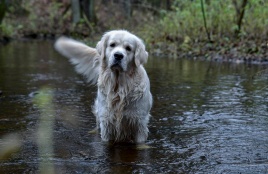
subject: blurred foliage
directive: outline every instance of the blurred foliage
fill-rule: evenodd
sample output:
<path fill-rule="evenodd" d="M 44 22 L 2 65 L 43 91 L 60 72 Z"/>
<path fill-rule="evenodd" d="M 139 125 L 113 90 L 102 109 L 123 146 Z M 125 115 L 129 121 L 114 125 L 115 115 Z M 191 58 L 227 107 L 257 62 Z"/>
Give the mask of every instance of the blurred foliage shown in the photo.
<path fill-rule="evenodd" d="M 206 34 L 202 17 L 202 13 L 200 0 L 172 0 L 158 1 L 148 0 L 144 1 L 132 0 L 97 1 L 91 0 L 76 1 L 62 0 L 44 0 L 40 1 L 30 0 L 10 0 L 6 4 L 1 0 L 0 11 L 2 15 L 5 11 L 3 7 L 7 6 L 8 11 L 2 25 L 14 32 L 6 33 L 11 35 L 33 33 L 43 34 L 47 33 L 60 34 L 67 34 L 76 33 L 84 35 L 90 35 L 94 29 L 100 30 L 104 30 L 116 28 L 124 28 L 137 31 L 149 31 L 144 33 L 147 40 L 151 40 L 157 37 L 161 39 L 174 40 L 188 36 L 197 40 L 204 39 Z M 220 1 L 204 0 L 206 18 L 210 34 L 213 38 L 222 37 L 232 37 L 237 27 L 236 19 L 237 17 L 236 13 L 240 10 L 237 4 L 243 0 L 236 1 L 230 0 Z M 268 28 L 268 0 L 251 0 L 246 4 L 245 15 L 243 22 L 241 36 L 252 36 L 257 37 L 267 36 Z M 72 22 L 72 13 L 79 15 L 72 11 L 71 2 L 78 8 L 80 3 L 81 9 L 86 9 L 78 12 L 82 15 L 75 20 L 80 19 L 80 23 L 74 25 Z M 91 23 L 88 14 L 83 13 L 85 10 L 95 13 L 97 20 Z M 89 10 L 89 4 L 94 5 L 94 9 Z"/>
<path fill-rule="evenodd" d="M 40 160 L 39 167 L 39 173 L 44 174 L 46 173 L 51 174 L 55 173 L 54 164 L 50 161 L 52 160 L 50 159 L 54 157 L 53 142 L 53 132 L 54 128 L 55 116 L 56 116 L 54 106 L 52 101 L 53 99 L 53 92 L 51 89 L 44 87 L 39 90 L 35 96 L 33 100 L 33 103 L 39 108 L 40 112 L 40 118 L 37 133 L 37 140 L 39 155 Z"/>
<path fill-rule="evenodd" d="M 148 26 L 148 30 L 154 30 L 149 32 L 148 39 L 152 38 L 150 33 L 156 33 L 156 31 L 163 31 L 158 34 L 167 40 L 172 39 L 188 36 L 197 40 L 201 40 L 206 38 L 206 35 L 202 17 L 201 4 L 199 0 L 187 1 L 189 0 L 176 0 L 172 7 L 173 11 L 165 12 L 165 14 L 159 21 L 156 25 L 152 25 Z M 236 17 L 235 12 L 236 14 L 235 8 L 231 0 L 219 1 L 209 1 L 207 0 L 205 4 L 205 9 L 207 20 L 209 30 L 214 39 L 224 37 L 232 37 L 234 34 L 234 32 L 237 28 L 235 20 Z M 268 30 L 268 0 L 251 0 L 246 8 L 246 13 L 243 21 L 244 23 L 241 34 L 241 36 L 261 37 L 266 36 L 267 38 Z"/>
<path fill-rule="evenodd" d="M 0 161 L 5 160 L 7 160 L 13 157 L 14 155 L 15 154 L 19 152 L 21 148 L 22 143 L 21 140 L 21 136 L 20 138 L 19 134 L 13 133 L 9 133 L 11 134 L 8 134 L 3 137 L 1 137 L 0 150 Z"/>
<path fill-rule="evenodd" d="M 267 59 L 267 53 L 268 47 L 267 43 L 268 35 L 268 0 L 254 0 L 248 1 L 245 11 L 238 37 L 236 35 L 236 31 L 238 30 L 236 10 L 232 0 L 216 1 L 208 0 L 204 1 L 204 5 L 208 32 L 211 38 L 212 44 L 208 38 L 207 40 L 207 35 L 203 20 L 200 0 L 175 0 L 172 7 L 172 11 L 168 11 L 164 10 L 157 22 L 153 21 L 146 24 L 142 29 L 140 35 L 144 37 L 146 43 L 150 46 L 151 52 L 158 53 L 160 49 L 165 55 L 170 54 L 176 57 L 182 56 L 183 57 L 188 56 L 192 57 L 199 56 L 210 58 L 213 57 L 217 59 L 224 59 L 225 56 L 235 58 L 239 57 L 245 59 L 249 59 L 250 56 L 253 59 Z M 240 0 L 239 3 L 243 2 Z"/>

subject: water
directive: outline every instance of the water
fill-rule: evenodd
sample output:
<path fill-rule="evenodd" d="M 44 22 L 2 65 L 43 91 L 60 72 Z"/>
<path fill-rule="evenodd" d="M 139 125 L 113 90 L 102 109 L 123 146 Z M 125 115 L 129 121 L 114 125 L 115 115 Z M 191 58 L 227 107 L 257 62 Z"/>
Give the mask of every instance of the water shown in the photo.
<path fill-rule="evenodd" d="M 0 47 L 0 111 L 0 158 L 4 153 L 7 157 L 0 162 L 0 173 L 93 173 L 236 173 L 268 173 L 268 93 L 267 72 L 263 71 L 266 67 L 254 65 L 243 65 L 214 63 L 185 60 L 176 60 L 157 58 L 150 58 L 146 68 L 151 81 L 151 89 L 154 99 L 154 105 L 152 111 L 152 117 L 149 126 L 150 134 L 146 144 L 152 148 L 142 149 L 129 145 L 109 145 L 102 142 L 99 135 L 87 133 L 95 127 L 95 119 L 91 111 L 91 106 L 96 95 L 96 87 L 87 85 L 82 77 L 76 74 L 73 67 L 67 60 L 56 53 L 52 47 L 52 42 L 46 41 L 29 41 L 27 42 L 16 42 Z"/>

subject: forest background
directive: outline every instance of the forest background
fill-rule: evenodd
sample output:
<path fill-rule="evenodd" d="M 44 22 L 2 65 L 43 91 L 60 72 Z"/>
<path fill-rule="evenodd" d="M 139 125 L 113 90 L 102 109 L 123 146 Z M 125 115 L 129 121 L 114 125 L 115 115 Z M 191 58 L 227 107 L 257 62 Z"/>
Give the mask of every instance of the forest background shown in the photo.
<path fill-rule="evenodd" d="M 83 41 L 92 46 L 94 46 L 104 32 L 115 29 L 125 29 L 130 31 L 142 38 L 146 44 L 151 55 L 176 58 L 199 58 L 209 60 L 217 60 L 241 62 L 255 62 L 268 63 L 268 0 L 0 0 L 0 41 L 2 44 L 7 43 L 12 40 L 37 39 L 54 39 L 61 35 L 66 35 Z"/>

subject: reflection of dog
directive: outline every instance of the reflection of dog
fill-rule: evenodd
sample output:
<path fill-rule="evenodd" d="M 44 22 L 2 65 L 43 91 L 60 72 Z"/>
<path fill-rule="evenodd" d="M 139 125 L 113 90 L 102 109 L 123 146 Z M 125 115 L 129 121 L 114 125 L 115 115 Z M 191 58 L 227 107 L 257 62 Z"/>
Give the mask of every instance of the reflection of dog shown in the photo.
<path fill-rule="evenodd" d="M 149 112 L 152 105 L 152 96 L 150 92 L 150 83 L 146 72 L 143 66 L 143 64 L 147 62 L 148 54 L 142 41 L 134 35 L 124 30 L 114 30 L 104 34 L 102 38 L 97 44 L 96 49 L 89 47 L 84 44 L 74 40 L 63 37 L 60 38 L 56 41 L 55 46 L 56 50 L 65 56 L 69 58 L 71 63 L 74 64 L 77 72 L 86 76 L 89 82 L 98 84 L 98 91 L 93 110 L 96 117 L 97 125 L 98 129 L 100 126 L 102 140 L 107 141 L 143 143 L 147 138 L 148 134 L 148 130 L 147 126 L 150 116 Z"/>

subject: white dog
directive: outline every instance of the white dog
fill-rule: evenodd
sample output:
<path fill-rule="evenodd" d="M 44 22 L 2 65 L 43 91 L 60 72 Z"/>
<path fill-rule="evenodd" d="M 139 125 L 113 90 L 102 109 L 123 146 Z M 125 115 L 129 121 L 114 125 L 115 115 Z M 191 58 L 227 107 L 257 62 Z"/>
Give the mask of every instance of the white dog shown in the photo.
<path fill-rule="evenodd" d="M 93 112 L 96 116 L 97 128 L 100 128 L 101 132 L 101 137 L 103 141 L 123 142 L 128 142 L 141 143 L 145 142 L 148 136 L 148 130 L 147 125 L 149 121 L 150 113 L 149 113 L 152 106 L 152 96 L 150 90 L 150 84 L 149 79 L 143 65 L 148 60 L 148 54 L 141 39 L 125 30 L 116 30 L 105 33 L 94 49 L 80 42 L 64 37 L 59 38 L 55 44 L 55 49 L 64 56 L 68 57 L 71 63 L 74 64 L 77 72 L 85 76 L 92 85 L 97 83 L 98 89 L 97 96 L 93 108 Z"/>

